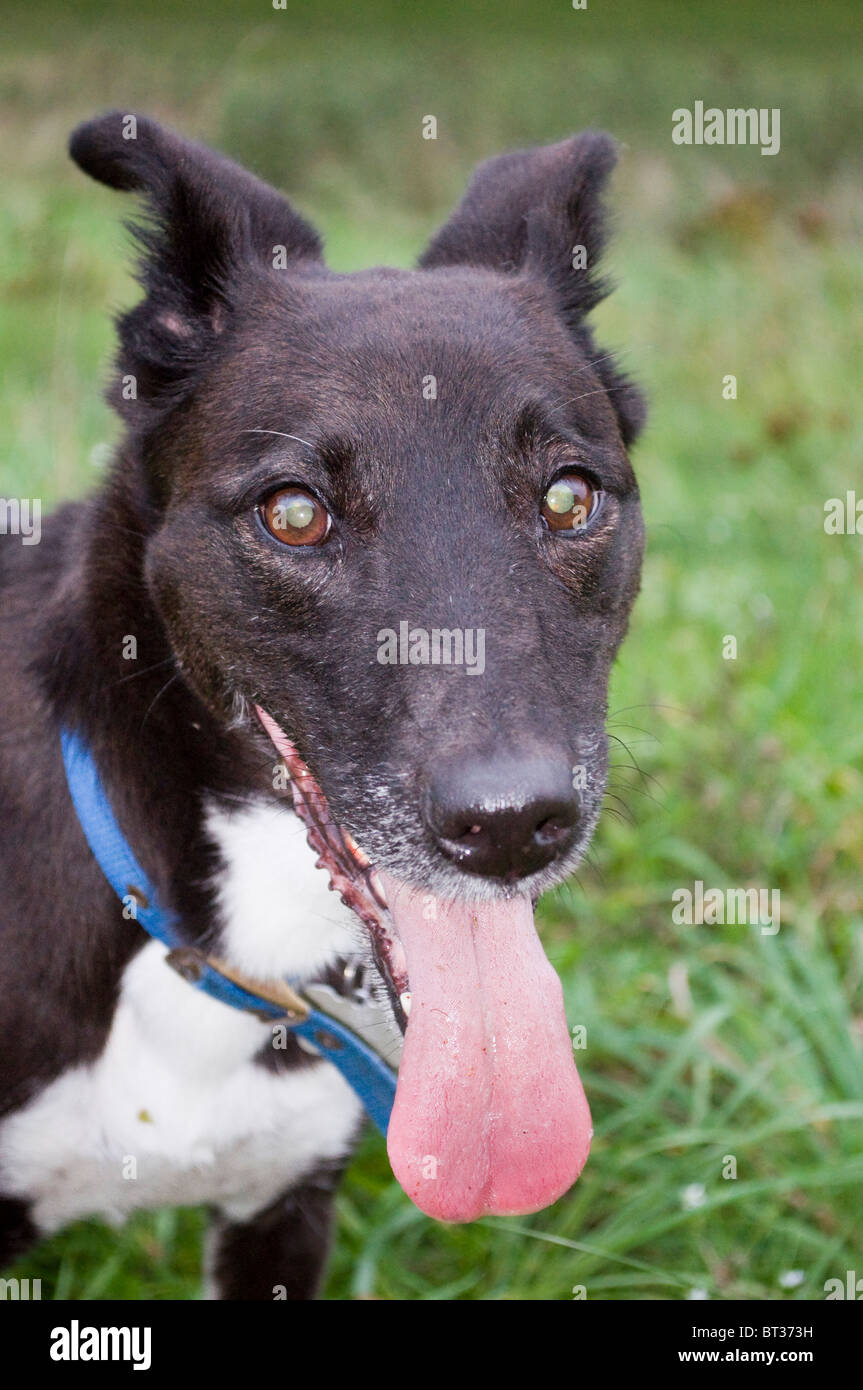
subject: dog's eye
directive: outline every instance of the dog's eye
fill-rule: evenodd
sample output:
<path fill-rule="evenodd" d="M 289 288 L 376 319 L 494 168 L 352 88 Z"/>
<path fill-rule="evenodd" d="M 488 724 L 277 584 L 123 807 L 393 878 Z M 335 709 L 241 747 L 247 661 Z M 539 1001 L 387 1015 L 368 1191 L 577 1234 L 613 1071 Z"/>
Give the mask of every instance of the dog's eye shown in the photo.
<path fill-rule="evenodd" d="M 298 485 L 281 488 L 269 495 L 259 507 L 259 513 L 266 528 L 275 539 L 292 546 L 313 546 L 321 544 L 330 532 L 331 516 L 318 498 Z"/>
<path fill-rule="evenodd" d="M 549 529 L 556 532 L 567 531 L 577 531 L 585 526 L 595 510 L 599 497 L 598 491 L 588 479 L 578 472 L 571 471 L 560 475 L 548 488 L 544 496 L 541 511 L 544 522 Z"/>

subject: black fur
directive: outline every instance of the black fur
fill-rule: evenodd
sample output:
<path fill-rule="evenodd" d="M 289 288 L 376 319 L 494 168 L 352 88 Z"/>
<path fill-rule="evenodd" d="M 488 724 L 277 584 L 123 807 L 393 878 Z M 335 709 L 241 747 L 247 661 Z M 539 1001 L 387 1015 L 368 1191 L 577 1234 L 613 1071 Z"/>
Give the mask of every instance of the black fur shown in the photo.
<path fill-rule="evenodd" d="M 213 1223 L 211 1276 L 221 1299 L 252 1301 L 295 1301 L 312 1299 L 319 1290 L 331 1241 L 334 1196 L 343 1172 L 323 1168 L 247 1222 L 227 1222 L 215 1216 Z"/>

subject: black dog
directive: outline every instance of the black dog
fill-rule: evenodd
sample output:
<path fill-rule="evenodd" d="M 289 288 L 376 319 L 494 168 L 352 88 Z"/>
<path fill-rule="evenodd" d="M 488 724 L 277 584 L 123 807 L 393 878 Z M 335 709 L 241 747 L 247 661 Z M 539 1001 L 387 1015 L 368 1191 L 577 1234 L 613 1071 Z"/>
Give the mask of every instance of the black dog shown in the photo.
<path fill-rule="evenodd" d="M 414 271 L 329 272 L 316 234 L 279 194 L 230 162 L 143 119 L 112 113 L 81 126 L 71 139 L 72 158 L 98 181 L 145 195 L 149 218 L 138 228 L 144 300 L 121 318 L 117 377 L 109 393 L 127 428 L 100 493 L 51 517 L 38 547 L 5 537 L 2 554 L 2 898 L 0 1250 L 7 1259 L 71 1219 L 172 1203 L 210 1202 L 216 1214 L 210 1266 L 217 1293 L 230 1298 L 311 1297 L 321 1276 L 332 1195 L 361 1123 L 362 1104 L 337 1070 L 270 1024 L 191 988 L 102 875 L 72 805 L 61 762 L 61 731 L 71 731 L 89 748 L 117 822 L 188 945 L 252 980 L 340 981 L 343 963 L 363 951 L 382 1007 L 408 1031 L 388 1140 L 395 1175 L 423 1211 L 448 1220 L 542 1208 L 568 1188 L 586 1159 L 591 1123 L 572 1057 L 559 986 L 533 931 L 534 900 L 579 863 L 598 816 L 606 773 L 606 681 L 638 587 L 643 535 L 637 487 L 626 453 L 643 420 L 640 394 L 596 347 L 584 319 L 604 291 L 594 272 L 602 241 L 600 193 L 615 158 L 610 138 L 595 133 L 488 161 Z M 330 875 L 358 916 L 327 894 Z"/>

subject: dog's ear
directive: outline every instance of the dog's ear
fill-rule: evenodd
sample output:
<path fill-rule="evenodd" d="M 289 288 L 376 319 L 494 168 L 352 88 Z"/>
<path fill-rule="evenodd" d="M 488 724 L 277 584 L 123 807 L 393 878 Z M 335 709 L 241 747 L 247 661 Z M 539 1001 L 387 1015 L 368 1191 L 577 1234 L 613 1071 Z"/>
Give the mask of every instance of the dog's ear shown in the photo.
<path fill-rule="evenodd" d="M 610 285 L 596 273 L 606 238 L 602 194 L 617 158 L 613 138 L 602 132 L 588 131 L 559 143 L 505 154 L 479 165 L 464 197 L 447 223 L 437 232 L 419 262 L 424 269 L 467 264 L 513 274 L 522 273 L 542 278 L 552 290 L 558 309 L 571 331 L 594 353 L 593 339 L 583 319 L 609 291 Z M 595 366 L 617 414 L 624 443 L 630 444 L 644 423 L 645 407 L 641 394 L 607 356 Z"/>
<path fill-rule="evenodd" d="M 262 266 L 298 269 L 321 264 L 320 237 L 275 190 L 229 160 L 166 129 L 147 117 L 113 111 L 81 124 L 70 137 L 70 155 L 87 174 L 112 188 L 144 194 L 147 219 L 130 226 L 142 250 L 139 278 L 147 297 L 119 320 L 122 370 L 135 377 L 135 396 L 151 404 L 168 403 L 187 382 L 208 343 L 223 329 L 231 307 L 233 288 L 244 267 L 257 263 Z"/>

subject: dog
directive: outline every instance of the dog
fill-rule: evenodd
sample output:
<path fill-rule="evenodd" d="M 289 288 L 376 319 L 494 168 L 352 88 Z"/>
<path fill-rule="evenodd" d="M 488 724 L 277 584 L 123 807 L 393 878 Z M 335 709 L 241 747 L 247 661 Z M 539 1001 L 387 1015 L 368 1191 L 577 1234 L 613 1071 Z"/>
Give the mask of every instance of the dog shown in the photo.
<path fill-rule="evenodd" d="M 143 117 L 114 111 L 82 124 L 70 137 L 71 158 L 96 181 L 144 198 L 136 236 L 143 298 L 118 319 L 119 350 L 108 396 L 126 426 L 100 489 L 46 518 L 38 546 L 2 538 L 2 699 L 0 1250 L 6 1262 L 72 1220 L 171 1204 L 208 1204 L 213 1216 L 206 1257 L 207 1292 L 220 1299 L 314 1298 L 325 1270 L 334 1193 L 363 1125 L 363 1100 L 325 1051 L 296 1036 L 290 1007 L 235 1008 L 190 983 L 204 971 L 263 1005 L 280 980 L 301 998 L 314 981 L 344 1000 L 346 971 L 361 972 L 367 1007 L 405 1042 L 386 1142 L 395 1177 L 422 1211 L 447 1222 L 544 1208 L 570 1188 L 588 1155 L 591 1116 L 575 1067 L 559 984 L 533 928 L 535 901 L 580 863 L 600 812 L 607 767 L 607 680 L 639 586 L 644 534 L 638 490 L 628 454 L 645 418 L 641 391 L 596 344 L 587 317 L 608 288 L 596 272 L 605 237 L 602 193 L 616 156 L 612 138 L 598 131 L 488 160 L 413 270 L 329 271 L 318 235 L 281 194 L 227 159 Z M 141 882 L 112 884 L 63 750 L 69 739 Z M 175 951 L 141 923 L 151 893 L 174 925 Z"/>

